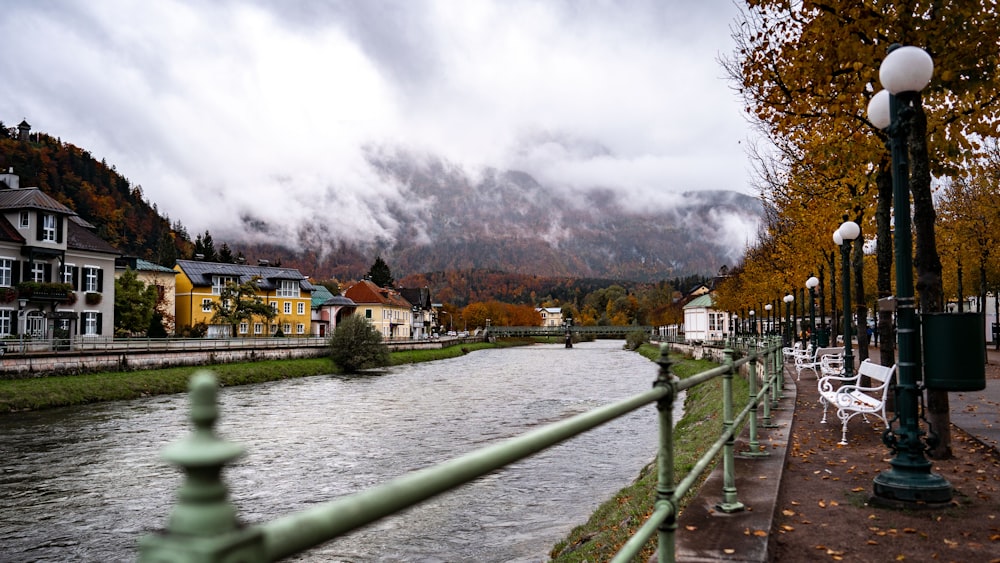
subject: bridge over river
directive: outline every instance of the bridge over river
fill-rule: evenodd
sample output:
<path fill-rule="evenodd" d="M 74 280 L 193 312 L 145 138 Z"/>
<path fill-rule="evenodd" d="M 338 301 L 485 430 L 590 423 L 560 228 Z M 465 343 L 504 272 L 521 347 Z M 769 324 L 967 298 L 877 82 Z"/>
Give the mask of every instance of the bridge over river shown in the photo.
<path fill-rule="evenodd" d="M 514 337 L 547 336 L 557 337 L 564 336 L 568 331 L 575 336 L 580 336 L 586 339 L 590 337 L 599 338 L 606 338 L 625 339 L 628 334 L 640 331 L 650 335 L 656 328 L 650 326 L 629 325 L 625 326 L 580 326 L 572 325 L 567 328 L 566 326 L 490 326 L 488 332 L 489 336 L 502 337 Z"/>

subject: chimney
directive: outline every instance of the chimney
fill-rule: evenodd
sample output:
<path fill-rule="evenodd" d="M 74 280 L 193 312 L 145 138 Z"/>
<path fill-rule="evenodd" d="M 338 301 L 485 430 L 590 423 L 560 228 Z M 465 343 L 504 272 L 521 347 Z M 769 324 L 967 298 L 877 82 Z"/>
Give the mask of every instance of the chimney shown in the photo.
<path fill-rule="evenodd" d="M 2 184 L 6 187 L 10 189 L 19 189 L 19 178 L 13 171 L 13 167 L 10 167 L 6 173 L 0 173 L 0 184 Z"/>
<path fill-rule="evenodd" d="M 197 261 L 203 261 L 205 257 L 205 255 L 200 253 L 194 255 L 194 259 Z"/>
<path fill-rule="evenodd" d="M 258 266 L 265 267 L 269 266 L 269 260 L 263 259 L 258 259 Z"/>

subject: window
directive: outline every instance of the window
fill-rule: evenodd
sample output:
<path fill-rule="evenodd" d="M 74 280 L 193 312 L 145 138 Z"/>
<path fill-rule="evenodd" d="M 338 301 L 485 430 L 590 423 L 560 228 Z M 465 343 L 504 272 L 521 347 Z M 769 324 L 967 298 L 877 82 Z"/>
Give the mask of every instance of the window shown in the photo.
<path fill-rule="evenodd" d="M 306 331 L 304 329 L 305 325 L 302 323 L 300 323 L 296 325 L 296 333 L 298 334 L 302 334 Z"/>
<path fill-rule="evenodd" d="M 259 335 L 263 333 L 263 327 L 262 323 L 255 323 L 254 326 L 254 334 Z"/>
<path fill-rule="evenodd" d="M 83 269 L 83 291 L 88 292 L 101 292 L 100 281 L 100 269 L 92 266 L 85 266 Z"/>
<path fill-rule="evenodd" d="M 366 309 L 365 312 L 365 318 L 368 319 L 372 319 L 373 315 L 372 314 L 372 309 Z"/>
<path fill-rule="evenodd" d="M 305 305 L 302 301 L 297 304 L 297 314 L 302 316 L 305 312 Z"/>
<path fill-rule="evenodd" d="M 711 331 L 716 331 L 723 330 L 724 327 L 723 322 L 723 313 L 709 313 L 708 316 L 709 325 L 708 328 Z"/>
<path fill-rule="evenodd" d="M 284 308 L 284 314 L 291 314 L 292 309 L 292 305 L 291 302 L 286 301 L 283 305 L 284 305 L 283 310 Z"/>
<path fill-rule="evenodd" d="M 239 325 L 239 333 L 242 334 L 247 334 L 248 332 L 248 323 L 246 322 L 241 322 Z"/>
<path fill-rule="evenodd" d="M 93 336 L 100 334 L 99 323 L 98 321 L 99 317 L 99 313 L 95 312 L 85 312 L 82 314 L 83 318 L 82 326 L 84 335 Z"/>
<path fill-rule="evenodd" d="M 212 278 L 213 285 L 212 288 L 212 293 L 215 295 L 219 295 L 222 293 L 222 289 L 226 287 L 227 284 L 235 284 L 238 282 L 234 276 L 224 276 L 214 275 Z"/>
<path fill-rule="evenodd" d="M 28 228 L 30 225 L 30 217 L 29 212 L 25 211 L 21 211 L 19 219 L 19 228 Z"/>
<path fill-rule="evenodd" d="M 289 323 L 285 323 L 282 328 L 282 332 L 286 334 L 290 334 L 291 332 L 291 324 Z"/>
<path fill-rule="evenodd" d="M 299 282 L 294 280 L 281 280 L 278 286 L 276 295 L 279 297 L 291 297 L 295 298 L 300 297 L 300 289 Z"/>
<path fill-rule="evenodd" d="M 32 311 L 26 316 L 25 323 L 25 332 L 33 338 L 43 338 L 45 335 L 45 319 L 41 312 L 37 311 Z"/>
<path fill-rule="evenodd" d="M 74 264 L 65 264 L 67 265 L 61 266 L 60 281 L 67 284 L 74 285 Z"/>
<path fill-rule="evenodd" d="M 0 258 L 0 286 L 8 287 L 12 286 L 12 274 L 14 261 L 12 259 L 4 258 Z"/>
<path fill-rule="evenodd" d="M 278 302 L 276 301 L 272 301 L 270 304 L 271 307 L 274 312 L 277 313 L 278 309 Z"/>
<path fill-rule="evenodd" d="M 41 240 L 47 242 L 57 242 L 56 225 L 56 219 L 55 215 L 49 214 L 42 215 L 42 235 Z"/>
<path fill-rule="evenodd" d="M 202 312 L 208 313 L 212 311 L 212 299 L 208 298 L 203 298 L 202 303 Z"/>
<path fill-rule="evenodd" d="M 0 310 L 0 336 L 8 336 L 12 334 L 13 325 L 13 321 L 15 317 L 15 311 L 11 310 Z"/>
<path fill-rule="evenodd" d="M 35 282 L 45 282 L 45 264 L 40 262 L 34 262 L 31 267 L 31 280 Z"/>

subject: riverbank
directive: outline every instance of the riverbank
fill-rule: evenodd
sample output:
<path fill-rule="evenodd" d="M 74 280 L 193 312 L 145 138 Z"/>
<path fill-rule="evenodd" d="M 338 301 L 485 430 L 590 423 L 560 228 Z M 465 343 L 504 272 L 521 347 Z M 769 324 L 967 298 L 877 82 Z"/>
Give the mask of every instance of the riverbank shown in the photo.
<path fill-rule="evenodd" d="M 651 514 L 656 498 L 657 475 L 655 460 L 644 468 L 636 480 L 600 506 L 586 523 L 574 529 L 568 537 L 553 548 L 550 555 L 554 563 L 580 563 L 588 561 L 609 561 Z M 723 403 L 720 379 L 711 383 L 695 386 L 687 391 L 683 416 L 675 427 L 674 440 L 675 477 L 679 482 L 722 432 L 723 423 L 719 407 Z M 695 360 L 678 356 L 672 370 L 681 379 L 715 367 L 719 364 L 706 360 Z M 733 378 L 734 401 L 740 404 L 748 399 L 748 386 L 745 378 Z M 659 347 L 645 343 L 637 352 L 652 360 L 659 358 Z M 711 473 L 710 468 L 681 503 L 681 510 L 695 497 L 702 481 Z M 650 560 L 656 548 L 655 542 L 650 542 L 643 551 L 640 560 Z"/>
<path fill-rule="evenodd" d="M 186 392 L 191 374 L 198 369 L 209 369 L 214 372 L 222 386 L 244 385 L 293 378 L 342 373 L 341 369 L 327 357 L 216 364 L 201 368 L 183 367 L 122 372 L 104 372 L 65 376 L 53 376 L 11 380 L 0 380 L 0 414 L 11 413 L 108 401 L 132 399 L 164 394 Z M 467 343 L 439 349 L 409 350 L 390 353 L 392 365 L 423 362 L 456 357 L 475 350 L 531 344 L 532 340 L 512 339 L 488 343 Z"/>

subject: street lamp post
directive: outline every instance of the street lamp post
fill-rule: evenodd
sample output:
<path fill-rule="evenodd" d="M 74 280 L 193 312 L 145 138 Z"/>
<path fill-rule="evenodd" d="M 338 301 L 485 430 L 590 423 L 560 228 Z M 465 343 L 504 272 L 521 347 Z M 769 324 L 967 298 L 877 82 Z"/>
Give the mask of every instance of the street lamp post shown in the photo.
<path fill-rule="evenodd" d="M 751 309 L 749 312 L 750 328 L 750 335 L 756 338 L 757 334 L 757 328 L 755 314 L 755 310 Z"/>
<path fill-rule="evenodd" d="M 914 298 L 909 182 L 906 139 L 911 120 L 921 103 L 920 92 L 929 82 L 933 73 L 933 61 L 927 53 L 918 47 L 892 45 L 880 68 L 880 81 L 886 89 L 875 94 L 868 105 L 868 118 L 875 126 L 887 131 L 890 142 L 895 230 L 894 244 L 896 288 L 897 348 L 898 352 L 895 420 L 899 420 L 899 427 L 883 434 L 883 440 L 894 453 L 890 469 L 879 473 L 873 481 L 874 500 L 893 505 L 913 506 L 917 503 L 948 503 L 952 497 L 952 487 L 947 480 L 931 471 L 931 463 L 926 459 L 919 424 L 919 399 L 921 392 L 918 385 L 922 372 Z"/>
<path fill-rule="evenodd" d="M 766 331 L 768 335 L 773 332 L 773 320 L 772 311 L 773 307 L 769 302 L 763 306 L 766 312 L 767 324 L 767 329 Z"/>
<path fill-rule="evenodd" d="M 806 280 L 805 285 L 809 291 L 810 323 L 810 341 L 814 350 L 816 349 L 817 343 L 817 339 L 815 321 L 815 289 L 819 284 L 819 279 L 811 274 L 810 277 Z"/>
<path fill-rule="evenodd" d="M 854 369 L 854 364 L 851 323 L 850 263 L 851 242 L 860 235 L 860 227 L 852 221 L 846 221 L 833 233 L 833 240 L 841 248 L 842 266 L 843 319 L 844 323 L 843 331 L 844 345 L 844 377 L 853 377 Z"/>
<path fill-rule="evenodd" d="M 783 300 L 785 304 L 786 322 L 786 345 L 791 346 L 793 341 L 793 336 L 791 316 L 792 303 L 794 300 L 794 295 L 790 293 L 784 296 Z"/>

